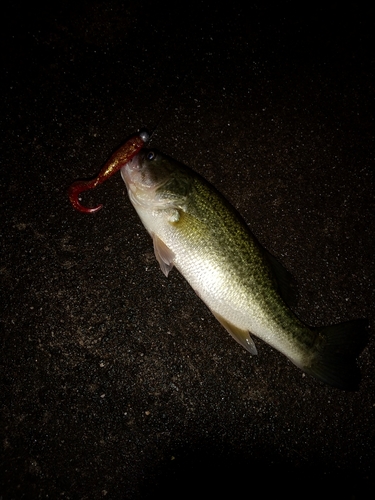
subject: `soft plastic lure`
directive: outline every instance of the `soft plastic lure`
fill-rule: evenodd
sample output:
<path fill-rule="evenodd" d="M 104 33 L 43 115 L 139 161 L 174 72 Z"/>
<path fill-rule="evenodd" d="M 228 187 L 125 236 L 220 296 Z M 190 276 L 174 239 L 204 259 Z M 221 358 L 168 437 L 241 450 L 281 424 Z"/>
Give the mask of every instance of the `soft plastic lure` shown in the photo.
<path fill-rule="evenodd" d="M 79 195 L 83 192 L 94 188 L 109 178 L 134 157 L 143 147 L 149 139 L 149 134 L 144 131 L 138 134 L 133 136 L 118 149 L 115 151 L 106 163 L 96 178 L 88 181 L 76 181 L 69 187 L 68 194 L 70 200 L 74 208 L 79 211 L 85 213 L 94 213 L 101 209 L 103 205 L 101 204 L 93 208 L 86 207 L 81 204 L 79 200 Z"/>

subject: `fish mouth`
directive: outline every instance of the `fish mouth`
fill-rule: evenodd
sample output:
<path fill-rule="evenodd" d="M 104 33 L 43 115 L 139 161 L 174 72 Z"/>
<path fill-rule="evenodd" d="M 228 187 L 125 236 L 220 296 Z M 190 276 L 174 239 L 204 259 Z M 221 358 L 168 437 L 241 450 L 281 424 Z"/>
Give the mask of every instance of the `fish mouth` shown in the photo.
<path fill-rule="evenodd" d="M 121 176 L 124 180 L 124 182 L 128 174 L 128 171 L 139 169 L 139 153 L 138 153 L 129 161 L 122 166 L 121 169 Z"/>
<path fill-rule="evenodd" d="M 142 166 L 142 156 L 138 153 L 128 162 L 121 168 L 121 176 L 125 183 L 129 197 L 134 206 L 146 209 L 155 203 L 155 196 L 158 185 L 152 182 L 150 177 Z"/>
<path fill-rule="evenodd" d="M 131 160 L 121 167 L 121 174 L 122 178 L 126 185 L 128 189 L 131 189 L 130 185 L 135 185 L 133 180 L 135 172 L 139 171 L 140 167 L 139 157 L 139 153 L 138 152 Z"/>

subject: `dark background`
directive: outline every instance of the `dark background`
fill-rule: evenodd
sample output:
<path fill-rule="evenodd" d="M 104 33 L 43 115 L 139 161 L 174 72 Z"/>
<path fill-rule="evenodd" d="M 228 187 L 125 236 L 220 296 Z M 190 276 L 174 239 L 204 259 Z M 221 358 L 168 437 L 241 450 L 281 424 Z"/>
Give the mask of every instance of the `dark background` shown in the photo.
<path fill-rule="evenodd" d="M 26 498 L 111 499 L 175 498 L 181 495 L 240 495 L 257 498 L 274 492 L 294 498 L 372 498 L 375 484 L 374 281 L 374 7 L 360 7 L 357 2 L 300 3 L 286 2 L 254 2 L 242 7 L 233 2 L 162 3 L 142 1 L 67 1 L 42 8 L 38 3 L 2 7 L 1 192 L 1 261 L 2 419 L 1 500 Z M 240 212 L 263 245 L 287 267 L 298 282 L 299 298 L 295 311 L 309 325 L 322 326 L 364 316 L 370 320 L 370 341 L 359 360 L 363 377 L 359 392 L 347 393 L 323 385 L 296 369 L 283 355 L 256 339 L 259 356 L 253 357 L 232 340 L 176 271 L 166 280 L 154 258 L 151 241 L 130 204 L 119 174 L 83 199 L 86 204 L 104 203 L 104 209 L 94 215 L 79 214 L 70 206 L 66 192 L 72 180 L 94 177 L 114 149 L 134 132 L 144 127 L 153 133 L 151 145 L 196 169 L 222 192 Z"/>

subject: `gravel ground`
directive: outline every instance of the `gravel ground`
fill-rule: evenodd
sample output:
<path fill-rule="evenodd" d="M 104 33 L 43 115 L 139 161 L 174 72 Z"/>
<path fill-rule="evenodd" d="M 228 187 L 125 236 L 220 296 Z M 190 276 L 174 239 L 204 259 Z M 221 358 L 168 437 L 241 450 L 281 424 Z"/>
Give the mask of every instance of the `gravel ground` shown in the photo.
<path fill-rule="evenodd" d="M 173 498 L 184 493 L 197 497 L 221 495 L 287 493 L 289 498 L 306 497 L 353 499 L 368 498 L 375 485 L 374 278 L 374 56 L 375 8 L 360 9 L 353 1 L 343 8 L 333 1 L 322 8 L 283 2 L 276 8 L 259 1 L 244 10 L 233 2 L 224 9 L 213 3 L 168 5 L 140 0 L 136 2 L 65 2 L 45 8 L 37 4 L 3 8 L 2 51 L 1 246 L 2 432 L 1 499 L 114 499 Z M 338 391 L 307 377 L 278 352 L 256 339 L 259 356 L 253 357 L 232 340 L 176 270 L 166 280 L 153 255 L 152 244 L 129 201 L 119 174 L 83 198 L 86 204 L 104 203 L 104 208 L 95 215 L 79 214 L 70 206 L 66 188 L 76 179 L 94 177 L 115 148 L 141 127 L 152 133 L 151 145 L 196 169 L 232 202 L 263 245 L 279 259 L 297 280 L 299 299 L 294 310 L 308 325 L 322 326 L 365 316 L 370 322 L 370 342 L 359 359 L 363 379 L 358 392 Z"/>

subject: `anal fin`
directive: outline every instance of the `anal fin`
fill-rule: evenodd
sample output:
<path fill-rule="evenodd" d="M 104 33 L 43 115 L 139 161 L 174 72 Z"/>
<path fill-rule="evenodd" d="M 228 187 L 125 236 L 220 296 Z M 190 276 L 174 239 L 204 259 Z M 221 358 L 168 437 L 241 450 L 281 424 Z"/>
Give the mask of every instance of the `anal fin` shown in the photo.
<path fill-rule="evenodd" d="M 243 330 L 237 327 L 228 321 L 221 315 L 213 311 L 211 311 L 216 318 L 234 339 L 241 345 L 249 352 L 254 355 L 257 355 L 257 350 L 254 342 L 247 330 Z"/>

